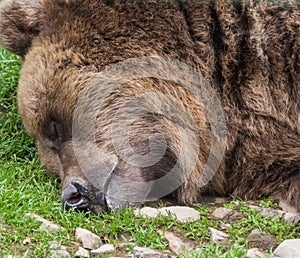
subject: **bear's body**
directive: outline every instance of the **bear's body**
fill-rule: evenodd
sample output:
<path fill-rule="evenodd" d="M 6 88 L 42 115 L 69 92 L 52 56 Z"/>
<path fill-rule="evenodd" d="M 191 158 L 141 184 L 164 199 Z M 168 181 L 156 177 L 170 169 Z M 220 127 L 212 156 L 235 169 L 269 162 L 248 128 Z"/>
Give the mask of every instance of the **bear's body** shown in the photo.
<path fill-rule="evenodd" d="M 146 166 L 131 165 L 116 149 L 110 136 L 116 114 L 129 99 L 148 92 L 159 92 L 181 103 L 194 121 L 200 148 L 194 168 L 182 185 L 174 190 L 174 195 L 180 203 L 191 204 L 204 192 L 223 195 L 231 194 L 238 197 L 249 199 L 270 195 L 291 204 L 300 210 L 300 5 L 297 1 L 272 3 L 265 1 L 228 1 L 224 0 L 206 1 L 154 1 L 36 0 L 32 1 L 6 0 L 2 6 L 0 24 L 0 42 L 8 50 L 21 56 L 23 63 L 18 93 L 19 111 L 26 129 L 36 138 L 41 160 L 49 170 L 60 175 L 63 183 L 63 203 L 97 211 L 121 206 L 123 200 L 131 203 L 130 188 L 114 186 L 113 199 L 104 189 L 100 191 L 90 180 L 79 163 L 72 133 L 72 125 L 79 98 L 100 72 L 111 65 L 128 59 L 152 56 L 180 61 L 201 75 L 209 84 L 218 98 L 223 110 L 227 128 L 227 136 L 219 141 L 224 151 L 217 169 L 213 168 L 214 176 L 208 184 L 204 185 L 204 168 L 214 142 L 211 121 L 202 103 L 189 91 L 173 82 L 159 78 L 139 78 L 126 82 L 115 90 L 97 107 L 96 140 L 102 162 L 96 170 L 104 164 L 108 170 L 129 181 L 149 181 L 165 176 L 177 163 L 181 147 L 179 129 L 185 127 L 155 112 L 155 102 L 152 115 L 150 111 L 132 122 L 129 134 L 130 146 L 122 145 L 122 152 L 129 153 L 133 150 L 142 156 L 152 152 L 150 135 L 159 134 L 164 136 L 166 145 L 165 153 L 157 163 Z M 163 65 L 157 61 L 157 66 L 149 67 L 150 71 L 165 71 Z M 117 141 L 122 141 L 124 127 L 117 127 Z M 88 144 L 82 147 L 82 155 L 90 156 Z M 191 140 L 195 136 L 193 130 L 186 129 Z M 180 171 L 185 174 L 185 166 L 180 159 Z M 138 74 L 143 68 L 132 67 Z M 185 161 L 189 160 L 188 153 L 183 153 Z M 101 175 L 100 182 L 109 180 Z"/>

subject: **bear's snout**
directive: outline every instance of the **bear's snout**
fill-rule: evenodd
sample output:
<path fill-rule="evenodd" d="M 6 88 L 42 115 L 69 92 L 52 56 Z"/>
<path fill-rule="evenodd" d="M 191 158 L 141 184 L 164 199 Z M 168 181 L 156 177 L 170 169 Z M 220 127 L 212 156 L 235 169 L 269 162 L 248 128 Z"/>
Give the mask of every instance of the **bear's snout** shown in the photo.
<path fill-rule="evenodd" d="M 77 211 L 90 211 L 96 214 L 106 211 L 110 211 L 111 209 L 108 203 L 106 194 L 99 191 L 95 191 L 91 186 L 87 186 L 85 182 L 79 179 L 75 178 L 70 180 L 68 184 L 63 188 L 62 193 L 62 205 L 63 209 L 69 210 L 73 208 Z"/>
<path fill-rule="evenodd" d="M 78 180 L 71 180 L 69 184 L 63 189 L 62 194 L 62 204 L 65 209 L 75 208 L 81 210 L 85 209 L 89 209 L 91 203 L 88 189 L 82 181 Z"/>

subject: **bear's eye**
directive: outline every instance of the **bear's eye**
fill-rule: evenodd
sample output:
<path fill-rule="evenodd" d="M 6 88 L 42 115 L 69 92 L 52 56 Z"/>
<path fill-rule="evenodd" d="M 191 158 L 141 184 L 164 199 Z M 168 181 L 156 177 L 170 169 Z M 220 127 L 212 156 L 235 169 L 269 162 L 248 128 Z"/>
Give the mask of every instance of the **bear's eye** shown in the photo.
<path fill-rule="evenodd" d="M 51 121 L 44 129 L 44 134 L 50 141 L 50 147 L 53 148 L 58 149 L 60 145 L 62 142 L 62 126 L 58 123 L 54 121 Z"/>

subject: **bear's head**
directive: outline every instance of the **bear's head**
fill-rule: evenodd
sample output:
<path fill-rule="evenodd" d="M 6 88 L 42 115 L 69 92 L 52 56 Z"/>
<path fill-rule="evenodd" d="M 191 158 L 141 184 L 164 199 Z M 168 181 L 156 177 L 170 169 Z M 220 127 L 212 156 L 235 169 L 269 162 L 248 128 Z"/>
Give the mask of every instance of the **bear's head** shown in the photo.
<path fill-rule="evenodd" d="M 199 190 L 203 165 L 209 154 L 211 137 L 209 122 L 203 111 L 203 106 L 182 84 L 193 79 L 187 68 L 180 64 L 172 61 L 168 57 L 175 58 L 181 55 L 182 48 L 172 47 L 178 39 L 172 39 L 185 31 L 185 26 L 180 24 L 181 15 L 175 12 L 177 3 L 169 1 L 162 1 L 164 14 L 168 15 L 167 7 L 174 11 L 174 27 L 170 26 L 169 18 L 161 18 L 161 13 L 153 19 L 161 19 L 160 24 L 146 19 L 147 10 L 133 9 L 134 3 L 115 3 L 111 1 L 35 0 L 6 0 L 1 4 L 0 21 L 0 42 L 3 47 L 22 58 L 22 67 L 18 89 L 18 107 L 25 128 L 36 140 L 41 161 L 49 171 L 58 174 L 62 182 L 62 197 L 63 205 L 68 208 L 89 209 L 95 212 L 106 210 L 115 210 L 124 205 L 138 203 L 162 197 L 173 192 L 180 202 L 187 203 L 195 200 Z M 155 26 L 159 26 L 161 35 L 155 33 Z M 187 72 L 182 76 L 182 69 Z"/>

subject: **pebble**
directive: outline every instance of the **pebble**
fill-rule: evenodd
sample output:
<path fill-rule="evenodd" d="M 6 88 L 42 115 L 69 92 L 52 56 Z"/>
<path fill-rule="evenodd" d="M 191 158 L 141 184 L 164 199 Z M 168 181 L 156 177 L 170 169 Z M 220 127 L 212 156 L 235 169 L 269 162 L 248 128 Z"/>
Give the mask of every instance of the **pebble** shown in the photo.
<path fill-rule="evenodd" d="M 56 258 L 60 257 L 63 258 L 67 258 L 71 257 L 68 251 L 67 250 L 66 246 L 62 245 L 57 241 L 52 241 L 51 240 L 49 249 L 50 251 L 50 256 L 48 256 L 52 258 Z"/>
<path fill-rule="evenodd" d="M 211 235 L 210 239 L 211 243 L 220 243 L 227 242 L 229 238 L 229 235 L 223 232 L 211 227 L 208 227 L 208 229 Z"/>
<path fill-rule="evenodd" d="M 25 216 L 30 217 L 36 220 L 37 221 L 42 222 L 41 226 L 40 224 L 40 229 L 43 231 L 57 232 L 61 230 L 64 230 L 64 228 L 48 220 L 47 220 L 40 216 L 35 214 L 30 213 L 26 213 Z"/>
<path fill-rule="evenodd" d="M 252 230 L 247 237 L 247 240 L 255 246 L 255 247 L 265 249 L 269 249 L 275 245 L 276 244 L 276 240 L 268 233 L 260 230 L 257 228 L 256 228 Z"/>
<path fill-rule="evenodd" d="M 111 244 L 105 244 L 101 246 L 97 249 L 91 251 L 92 256 L 93 255 L 104 254 L 112 253 L 115 252 L 115 249 L 113 245 Z"/>
<path fill-rule="evenodd" d="M 49 249 L 52 250 L 67 250 L 67 248 L 63 245 L 62 245 L 57 241 L 50 241 L 50 244 Z"/>
<path fill-rule="evenodd" d="M 272 256 L 272 257 L 277 258 L 299 258 L 300 256 L 300 239 L 291 239 L 289 240 L 284 240 L 275 250 Z"/>
<path fill-rule="evenodd" d="M 296 224 L 300 222 L 300 216 L 297 214 L 289 213 L 285 213 L 284 216 L 284 218 L 283 218 L 285 222 L 289 223 Z"/>
<path fill-rule="evenodd" d="M 83 248 L 84 247 L 79 247 L 75 254 L 75 258 L 79 257 L 88 258 L 90 257 L 90 255 L 89 251 Z"/>
<path fill-rule="evenodd" d="M 49 256 L 49 258 L 71 258 L 71 256 L 68 251 L 64 250 L 53 250 Z"/>
<path fill-rule="evenodd" d="M 285 202 L 281 201 L 279 202 L 279 206 L 284 212 L 296 214 L 298 213 L 296 208 Z"/>
<path fill-rule="evenodd" d="M 143 208 L 135 210 L 134 212 L 136 216 L 140 216 L 147 217 L 145 216 L 152 218 L 156 218 L 158 215 L 158 209 L 150 207 L 143 207 Z"/>
<path fill-rule="evenodd" d="M 191 248 L 187 243 L 183 243 L 183 241 L 173 233 L 168 231 L 165 231 L 163 234 L 167 240 L 168 242 L 169 249 L 175 254 L 178 255 L 184 252 L 187 252 L 191 250 Z"/>
<path fill-rule="evenodd" d="M 227 208 L 222 207 L 218 208 L 210 215 L 216 219 L 218 219 L 222 220 L 228 217 L 234 212 L 233 210 L 228 208 Z"/>
<path fill-rule="evenodd" d="M 171 256 L 164 254 L 156 250 L 148 248 L 140 247 L 134 247 L 133 252 L 133 257 L 136 258 L 167 258 Z"/>
<path fill-rule="evenodd" d="M 161 215 L 166 216 L 170 213 L 175 215 L 177 220 L 181 222 L 191 222 L 195 221 L 200 220 L 200 213 L 194 209 L 190 207 L 178 206 L 169 206 L 171 207 L 166 207 L 158 209 L 158 211 Z"/>
<path fill-rule="evenodd" d="M 232 225 L 228 223 L 224 223 L 226 224 L 222 223 L 219 225 L 220 229 L 224 230 L 228 230 L 227 229 L 232 227 Z"/>
<path fill-rule="evenodd" d="M 80 241 L 82 244 L 83 248 L 89 249 L 92 250 L 97 249 L 102 243 L 101 238 L 87 229 L 79 228 L 80 227 L 76 228 L 75 235 L 76 239 Z"/>
<path fill-rule="evenodd" d="M 246 258 L 266 258 L 266 255 L 260 251 L 259 250 L 258 248 L 253 248 L 251 249 L 250 249 L 247 251 Z"/>
<path fill-rule="evenodd" d="M 290 223 L 297 224 L 300 220 L 300 215 L 296 213 L 291 213 L 273 209 L 269 208 L 263 208 L 258 206 L 250 205 L 248 206 L 262 215 L 262 217 L 269 217 L 272 219 L 279 217 L 283 217 L 283 220 L 288 223 Z"/>
<path fill-rule="evenodd" d="M 158 209 L 153 208 L 149 207 L 145 207 L 141 209 L 135 210 L 136 217 L 137 216 L 145 216 L 153 218 L 155 218 L 159 215 L 166 216 L 170 213 L 175 215 L 177 220 L 181 222 L 187 222 L 196 221 L 200 219 L 200 215 L 199 212 L 194 209 L 190 207 L 178 206 L 169 206 L 171 207 L 166 207 Z"/>

